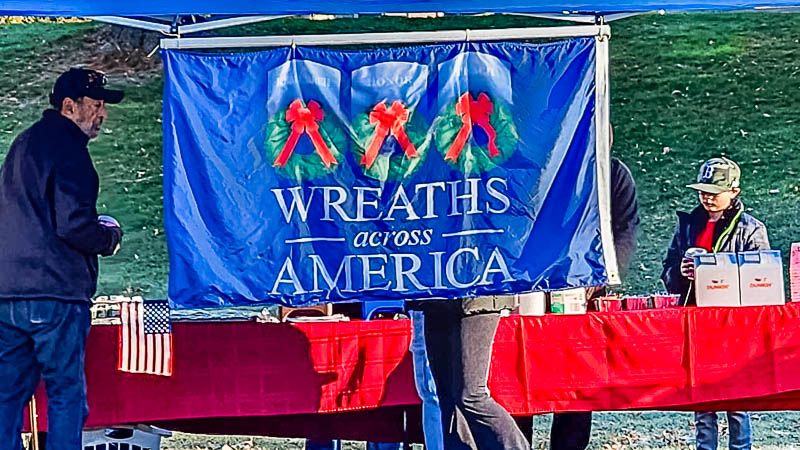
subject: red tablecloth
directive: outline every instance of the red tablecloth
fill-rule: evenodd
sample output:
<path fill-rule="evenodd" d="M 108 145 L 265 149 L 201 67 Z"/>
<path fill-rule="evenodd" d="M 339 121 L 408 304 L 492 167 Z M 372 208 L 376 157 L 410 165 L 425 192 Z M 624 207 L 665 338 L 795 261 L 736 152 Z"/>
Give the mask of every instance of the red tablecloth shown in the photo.
<path fill-rule="evenodd" d="M 87 373 L 91 411 L 87 427 L 137 422 L 155 423 L 188 431 L 262 434 L 267 435 L 365 438 L 377 434 L 385 437 L 402 432 L 403 414 L 415 430 L 420 416 L 409 349 L 411 322 L 384 320 L 289 325 L 245 323 L 175 323 L 175 376 L 169 377 L 123 374 L 116 370 L 117 327 L 93 326 L 87 350 Z M 777 307 L 724 308 L 695 308 L 592 314 L 577 316 L 513 317 L 502 320 L 496 336 L 489 385 L 494 397 L 514 414 L 525 415 L 554 411 L 642 409 L 800 409 L 800 304 Z"/>

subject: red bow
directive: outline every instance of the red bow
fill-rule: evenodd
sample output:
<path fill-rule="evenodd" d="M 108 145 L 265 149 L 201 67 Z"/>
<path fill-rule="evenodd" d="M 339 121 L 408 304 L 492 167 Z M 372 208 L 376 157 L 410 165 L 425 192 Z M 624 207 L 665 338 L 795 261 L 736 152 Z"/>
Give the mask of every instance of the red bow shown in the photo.
<path fill-rule="evenodd" d="M 401 147 L 404 151 L 407 158 L 414 158 L 419 156 L 414 145 L 410 140 L 405 130 L 405 126 L 409 118 L 409 111 L 402 102 L 397 100 L 392 103 L 391 108 L 387 108 L 384 101 L 377 103 L 373 108 L 369 115 L 369 122 L 376 125 L 372 140 L 360 163 L 367 168 L 371 167 L 377 158 L 380 148 L 388 134 L 393 135 Z"/>
<path fill-rule="evenodd" d="M 291 124 L 291 133 L 286 142 L 283 148 L 273 163 L 273 167 L 285 167 L 300 137 L 303 133 L 307 133 L 312 142 L 314 148 L 324 164 L 328 169 L 333 164 L 337 164 L 337 160 L 333 156 L 319 131 L 319 122 L 323 120 L 324 114 L 319 104 L 313 100 L 308 103 L 308 107 L 305 107 L 300 99 L 296 99 L 289 106 L 285 114 L 285 120 Z"/>
<path fill-rule="evenodd" d="M 486 133 L 488 137 L 488 146 L 490 158 L 501 154 L 496 145 L 496 131 L 492 126 L 489 119 L 493 111 L 493 104 L 486 93 L 481 93 L 475 101 L 469 93 L 464 93 L 459 99 L 456 105 L 456 112 L 460 117 L 462 122 L 462 126 L 453 142 L 445 155 L 445 160 L 457 161 L 465 143 L 469 137 L 474 125 L 480 126 Z"/>

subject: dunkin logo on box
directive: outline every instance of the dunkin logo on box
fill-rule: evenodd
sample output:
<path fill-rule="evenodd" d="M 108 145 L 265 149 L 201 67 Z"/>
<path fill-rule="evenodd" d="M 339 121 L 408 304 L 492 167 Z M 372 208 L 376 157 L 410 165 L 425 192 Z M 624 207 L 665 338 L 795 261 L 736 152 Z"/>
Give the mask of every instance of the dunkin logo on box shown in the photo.
<path fill-rule="evenodd" d="M 721 290 L 728 289 L 730 288 L 730 284 L 726 284 L 724 280 L 714 280 L 712 279 L 710 284 L 707 284 L 706 287 L 707 290 Z"/>
<path fill-rule="evenodd" d="M 773 284 L 772 282 L 768 281 L 766 277 L 762 278 L 755 278 L 749 285 L 750 288 L 770 288 L 774 285 Z"/>

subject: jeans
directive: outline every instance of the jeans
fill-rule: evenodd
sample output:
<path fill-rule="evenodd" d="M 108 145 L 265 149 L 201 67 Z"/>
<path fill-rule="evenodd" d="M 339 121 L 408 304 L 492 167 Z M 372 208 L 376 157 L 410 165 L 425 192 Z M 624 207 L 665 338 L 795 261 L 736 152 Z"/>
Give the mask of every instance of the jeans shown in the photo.
<path fill-rule="evenodd" d="M 577 412 L 573 413 L 554 413 L 550 436 L 550 450 L 583 450 L 587 448 L 590 438 L 591 430 L 592 412 Z"/>
<path fill-rule="evenodd" d="M 0 387 L 0 450 L 20 450 L 22 446 L 20 437 L 24 407 L 32 395 L 41 378 L 44 378 L 48 399 L 48 450 L 80 450 L 82 446 L 82 428 L 88 413 L 84 367 L 85 346 L 91 322 L 89 303 L 73 303 L 54 300 L 0 300 Z"/>
<path fill-rule="evenodd" d="M 341 441 L 337 440 L 326 440 L 324 441 L 308 439 L 307 438 L 305 448 L 307 450 L 341 450 Z"/>
<path fill-rule="evenodd" d="M 422 401 L 422 422 L 426 450 L 444 450 L 439 400 L 429 362 L 426 349 L 424 315 L 421 311 L 410 311 L 413 325 L 413 336 L 410 348 L 412 354 L 416 389 Z"/>
<path fill-rule="evenodd" d="M 456 412 L 463 414 L 477 450 L 521 450 L 531 448 L 526 439 L 508 412 L 491 397 L 487 385 L 492 346 L 500 315 L 496 313 L 464 314 L 461 303 L 457 301 L 447 301 L 425 306 L 425 336 L 429 360 L 439 399 L 445 448 L 449 450 L 470 448 L 469 444 L 459 437 L 456 428 Z"/>
<path fill-rule="evenodd" d="M 730 411 L 725 414 L 727 414 L 729 429 L 729 450 L 749 450 L 751 447 L 751 434 L 750 415 L 746 412 L 740 412 Z M 716 450 L 718 443 L 718 437 L 717 416 L 717 412 L 695 412 L 696 436 L 696 448 L 699 450 Z"/>
<path fill-rule="evenodd" d="M 367 442 L 366 450 L 404 450 L 404 445 L 401 443 L 387 443 Z"/>

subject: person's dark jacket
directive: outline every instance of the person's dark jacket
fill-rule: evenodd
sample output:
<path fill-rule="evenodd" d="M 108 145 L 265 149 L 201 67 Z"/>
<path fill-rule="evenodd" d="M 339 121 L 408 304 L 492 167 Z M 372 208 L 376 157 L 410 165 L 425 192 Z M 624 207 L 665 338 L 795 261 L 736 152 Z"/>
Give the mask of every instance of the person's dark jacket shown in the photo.
<path fill-rule="evenodd" d="M 98 224 L 96 206 L 99 187 L 99 180 L 87 150 L 88 138 L 77 125 L 54 110 L 46 110 L 39 121 L 23 132 L 15 139 L 0 170 L 0 279 L 0 300 L 29 299 L 55 299 L 69 301 L 89 301 L 96 291 L 98 267 L 97 255 L 111 255 L 121 240 L 121 230 Z"/>
<path fill-rule="evenodd" d="M 678 212 L 678 225 L 664 261 L 661 278 L 668 292 L 681 295 L 681 304 L 694 304 L 694 294 L 690 290 L 691 282 L 680 273 L 681 262 L 687 249 L 695 246 L 698 235 L 704 230 L 708 220 L 708 213 L 701 205 L 689 213 Z M 734 198 L 730 206 L 723 214 L 715 226 L 712 243 L 714 252 L 737 252 L 763 250 L 769 250 L 770 246 L 765 225 L 750 215 L 744 212 L 744 206 L 738 198 Z"/>
<path fill-rule="evenodd" d="M 631 173 L 627 166 L 616 158 L 612 158 L 610 169 L 610 187 L 612 232 L 620 276 L 624 279 L 636 249 L 638 228 L 640 221 L 638 214 L 638 204 L 636 186 Z M 466 298 L 462 300 L 462 310 L 466 315 L 485 312 L 496 312 L 514 307 L 514 295 L 497 295 L 495 296 L 484 296 L 473 298 Z M 605 291 L 604 287 L 588 288 L 587 299 L 602 295 Z"/>
<path fill-rule="evenodd" d="M 616 158 L 611 158 L 610 175 L 611 218 L 612 224 L 612 231 L 620 276 L 624 279 L 636 249 L 637 241 L 637 234 L 640 221 L 638 214 L 638 204 L 636 186 L 631 173 L 627 166 Z"/>

